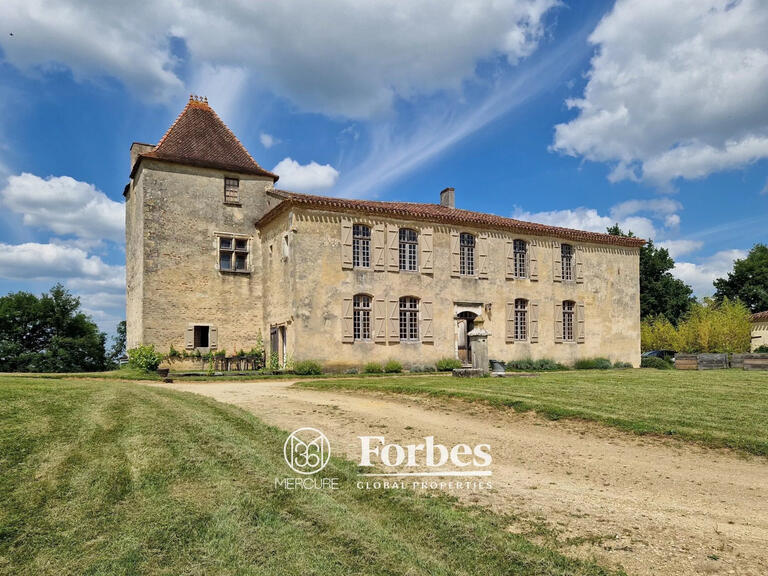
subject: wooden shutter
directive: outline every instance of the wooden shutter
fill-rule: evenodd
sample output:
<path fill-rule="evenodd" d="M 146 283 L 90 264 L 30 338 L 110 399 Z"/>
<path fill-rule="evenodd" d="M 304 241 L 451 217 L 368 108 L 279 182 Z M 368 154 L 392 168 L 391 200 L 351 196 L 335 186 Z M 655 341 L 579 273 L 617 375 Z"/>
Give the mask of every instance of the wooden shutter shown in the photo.
<path fill-rule="evenodd" d="M 351 220 L 342 217 L 341 224 L 341 257 L 342 269 L 353 269 L 353 229 Z"/>
<path fill-rule="evenodd" d="M 194 326 L 187 326 L 185 333 L 185 349 L 194 349 Z"/>
<path fill-rule="evenodd" d="M 385 247 L 387 232 L 383 223 L 379 223 L 374 225 L 372 232 L 373 238 L 373 269 L 377 271 L 384 271 L 386 267 L 385 256 Z"/>
<path fill-rule="evenodd" d="M 584 252 L 582 246 L 576 246 L 575 249 L 575 281 L 578 283 L 584 283 L 583 260 Z"/>
<path fill-rule="evenodd" d="M 529 339 L 531 343 L 537 343 L 539 340 L 539 307 L 538 302 L 529 301 Z"/>
<path fill-rule="evenodd" d="M 584 303 L 578 303 L 576 308 L 577 332 L 577 343 L 585 343 L 585 307 Z"/>
<path fill-rule="evenodd" d="M 218 348 L 218 330 L 216 326 L 209 326 L 209 348 Z"/>
<path fill-rule="evenodd" d="M 434 342 L 433 325 L 433 303 L 430 301 L 421 301 L 421 308 L 420 312 L 421 320 L 421 325 L 420 330 L 422 342 Z"/>
<path fill-rule="evenodd" d="M 395 299 L 390 299 L 388 305 L 389 309 L 388 322 L 388 342 L 400 342 L 399 309 L 399 300 Z"/>
<path fill-rule="evenodd" d="M 563 307 L 562 303 L 556 303 L 554 309 L 554 339 L 557 344 L 563 342 Z"/>
<path fill-rule="evenodd" d="M 509 280 L 514 280 L 514 240 L 508 240 L 506 243 L 506 257 L 505 278 Z"/>
<path fill-rule="evenodd" d="M 350 343 L 354 342 L 354 319 L 353 298 L 344 298 L 342 308 L 342 343 Z"/>
<path fill-rule="evenodd" d="M 399 271 L 399 227 L 394 224 L 387 224 L 387 270 L 396 272 Z"/>
<path fill-rule="evenodd" d="M 432 274 L 434 269 L 433 230 L 430 226 L 422 229 L 419 237 L 419 241 L 421 249 L 421 254 L 420 269 L 422 273 Z"/>
<path fill-rule="evenodd" d="M 514 343 L 514 314 L 515 310 L 514 306 L 514 302 L 507 302 L 506 305 L 505 337 L 506 343 Z"/>
<path fill-rule="evenodd" d="M 562 282 L 562 261 L 561 246 L 559 242 L 553 242 L 553 280 L 556 282 Z"/>
<path fill-rule="evenodd" d="M 478 239 L 478 277 L 482 279 L 488 279 L 489 275 L 489 237 L 487 233 L 480 233 Z"/>
<path fill-rule="evenodd" d="M 455 230 L 451 230 L 451 275 L 454 277 L 460 277 L 460 236 L 459 232 Z"/>
<path fill-rule="evenodd" d="M 382 343 L 386 342 L 386 303 L 384 299 L 376 299 L 374 302 L 374 341 L 378 343 Z"/>
<path fill-rule="evenodd" d="M 539 277 L 538 268 L 538 262 L 537 245 L 536 241 L 529 241 L 527 247 L 527 260 L 528 276 L 531 281 L 538 281 Z"/>

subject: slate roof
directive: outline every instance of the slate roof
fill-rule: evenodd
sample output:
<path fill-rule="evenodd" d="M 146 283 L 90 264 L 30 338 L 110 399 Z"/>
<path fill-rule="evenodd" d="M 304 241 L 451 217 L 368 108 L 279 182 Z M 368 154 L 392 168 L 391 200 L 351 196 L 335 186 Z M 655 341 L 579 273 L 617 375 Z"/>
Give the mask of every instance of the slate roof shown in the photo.
<path fill-rule="evenodd" d="M 277 182 L 279 176 L 260 167 L 233 133 L 208 104 L 206 99 L 202 99 L 191 96 L 189 102 L 156 146 L 149 152 L 140 155 L 133 168 L 132 178 L 142 158 L 149 158 L 182 164 L 226 170 L 241 174 L 250 174 L 269 177 Z"/>
<path fill-rule="evenodd" d="M 274 194 L 284 199 L 281 203 L 267 213 L 255 224 L 260 228 L 291 206 L 297 206 L 332 211 L 353 211 L 449 224 L 467 225 L 479 227 L 506 230 L 537 236 L 548 236 L 597 243 L 631 247 L 638 247 L 645 244 L 645 240 L 546 225 L 498 216 L 493 214 L 470 211 L 443 206 L 439 204 L 402 202 L 391 202 L 347 199 L 296 193 L 283 190 L 275 190 Z"/>

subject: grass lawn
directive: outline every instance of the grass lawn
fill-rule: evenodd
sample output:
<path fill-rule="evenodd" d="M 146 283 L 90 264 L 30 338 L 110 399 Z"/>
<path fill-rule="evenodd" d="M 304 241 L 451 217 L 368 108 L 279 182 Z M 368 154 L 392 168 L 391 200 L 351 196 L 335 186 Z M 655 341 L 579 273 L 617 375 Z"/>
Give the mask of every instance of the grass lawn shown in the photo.
<path fill-rule="evenodd" d="M 302 382 L 295 385 L 324 389 L 353 389 L 449 396 L 511 407 L 519 411 L 533 410 L 550 418 L 574 417 L 592 420 L 641 434 L 669 435 L 718 447 L 729 447 L 760 455 L 768 455 L 768 372 L 732 370 L 712 371 L 668 371 L 648 369 L 572 371 L 541 373 L 535 377 L 489 378 L 464 379 L 447 376 L 428 376 L 417 378 L 345 379 Z"/>
<path fill-rule="evenodd" d="M 198 396 L 126 382 L 1 377 L 0 389 L 0 575 L 88 574 L 92 575 L 139 574 L 409 575 L 486 574 L 525 575 L 608 574 L 596 565 L 566 558 L 506 530 L 509 519 L 482 510 L 460 507 L 446 497 L 418 495 L 409 491 L 362 491 L 355 488 L 356 465 L 336 458 L 317 476 L 341 478 L 339 490 L 286 490 L 274 486 L 274 478 L 291 476 L 281 454 L 286 433 L 267 425 L 240 409 Z"/>

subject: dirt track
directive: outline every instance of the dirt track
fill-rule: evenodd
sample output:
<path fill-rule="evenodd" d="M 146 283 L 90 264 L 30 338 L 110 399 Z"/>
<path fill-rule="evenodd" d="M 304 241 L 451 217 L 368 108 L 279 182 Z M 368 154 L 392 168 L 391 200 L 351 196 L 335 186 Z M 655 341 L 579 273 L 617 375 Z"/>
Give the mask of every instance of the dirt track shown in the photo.
<path fill-rule="evenodd" d="M 549 422 L 532 414 L 520 414 L 462 402 L 390 395 L 318 391 L 290 388 L 291 381 L 167 384 L 171 388 L 203 394 L 247 409 L 266 422 L 290 431 L 303 425 L 318 428 L 328 436 L 335 452 L 357 459 L 359 451 L 358 435 L 384 435 L 388 442 L 414 443 L 431 434 L 443 445 L 488 443 L 492 446 L 494 490 L 456 494 L 464 499 L 521 517 L 509 530 L 527 532 L 543 523 L 554 532 L 533 538 L 548 539 L 554 534 L 563 554 L 594 558 L 606 566 L 623 566 L 630 574 L 647 575 L 709 574 L 768 575 L 768 460 L 690 445 L 677 441 L 640 437 L 587 423 L 570 421 Z"/>

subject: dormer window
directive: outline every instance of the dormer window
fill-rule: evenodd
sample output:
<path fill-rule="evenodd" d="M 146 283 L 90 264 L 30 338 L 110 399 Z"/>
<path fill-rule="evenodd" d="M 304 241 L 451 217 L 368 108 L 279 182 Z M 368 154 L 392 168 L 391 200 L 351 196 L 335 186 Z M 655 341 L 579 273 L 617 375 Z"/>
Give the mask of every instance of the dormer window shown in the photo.
<path fill-rule="evenodd" d="M 239 179 L 235 178 L 224 178 L 224 204 L 240 204 L 239 187 Z"/>

